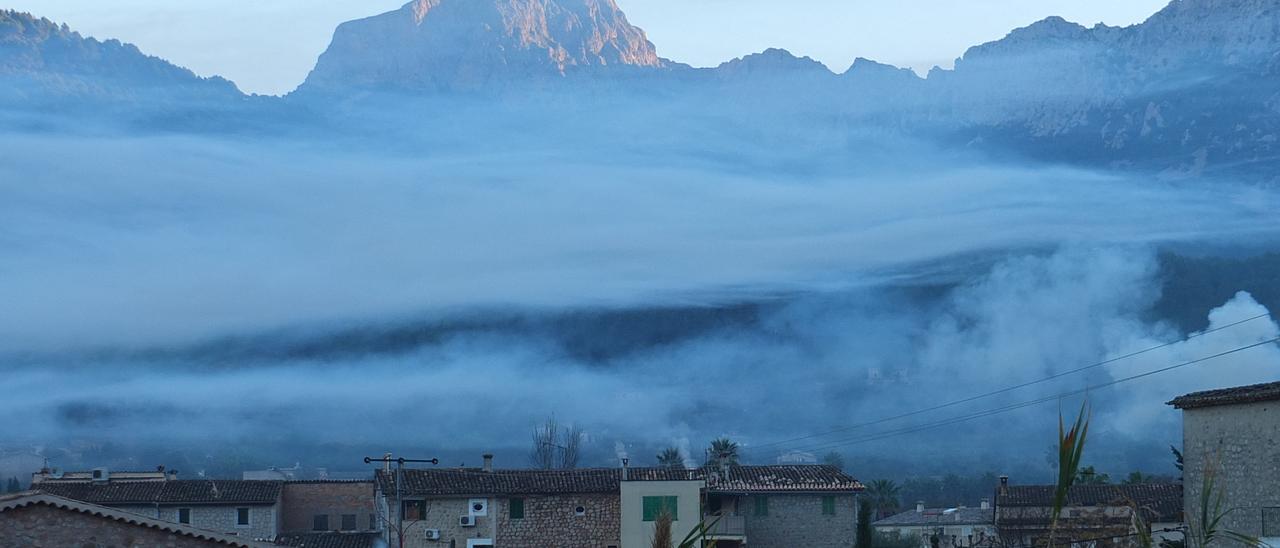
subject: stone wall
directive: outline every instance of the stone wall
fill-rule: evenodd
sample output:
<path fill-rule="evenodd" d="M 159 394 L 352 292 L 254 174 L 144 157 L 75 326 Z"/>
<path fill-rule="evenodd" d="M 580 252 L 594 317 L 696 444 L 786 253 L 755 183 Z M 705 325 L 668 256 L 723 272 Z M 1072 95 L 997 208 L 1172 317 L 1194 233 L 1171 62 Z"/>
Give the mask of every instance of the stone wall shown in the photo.
<path fill-rule="evenodd" d="M 225 547 L 225 545 L 141 526 L 128 524 L 107 518 L 43 505 L 38 505 L 9 510 L 0 514 L 0 547 L 49 548 L 134 548 Z"/>
<path fill-rule="evenodd" d="M 376 518 L 371 529 L 370 516 L 376 514 L 373 482 L 285 482 L 282 489 L 281 533 L 312 532 L 316 515 L 328 515 L 329 530 L 341 530 L 342 515 L 356 515 L 356 531 L 380 530 L 379 522 Z"/>
<path fill-rule="evenodd" d="M 469 514 L 469 504 L 472 498 L 483 499 L 483 497 L 470 497 L 468 498 L 436 498 L 427 500 L 426 519 L 414 521 L 405 521 L 405 546 L 412 548 L 437 548 L 450 546 L 451 541 L 456 546 L 466 548 L 468 539 L 494 539 L 496 535 L 495 506 L 495 499 L 485 499 L 489 504 L 488 516 L 476 517 L 476 527 L 463 527 L 459 525 L 459 518 Z M 397 545 L 395 532 L 396 516 L 395 499 L 393 495 L 388 502 L 390 517 L 390 537 L 392 547 Z M 429 529 L 440 530 L 440 541 L 428 541 L 424 532 Z"/>
<path fill-rule="evenodd" d="M 112 506 L 114 508 L 161 520 L 178 523 L 178 512 L 180 508 L 191 508 L 191 522 L 187 525 L 204 530 L 251 539 L 274 539 L 277 535 L 278 512 L 276 506 L 259 505 L 255 506 L 189 505 L 167 505 L 159 507 L 149 506 Z M 237 526 L 237 508 L 250 508 L 250 526 Z"/>
<path fill-rule="evenodd" d="M 1224 508 L 1234 508 L 1221 523 L 1223 528 L 1252 536 L 1280 536 L 1280 511 L 1271 510 L 1267 523 L 1270 535 L 1263 535 L 1263 514 L 1266 508 L 1280 508 L 1280 401 L 1221 406 L 1183 410 L 1184 428 L 1184 511 L 1187 517 L 1197 516 L 1204 472 L 1207 463 L 1219 461 L 1217 485 L 1225 492 Z"/>
<path fill-rule="evenodd" d="M 747 542 L 751 548 L 791 548 L 802 546 L 809 548 L 841 548 L 854 546 L 856 534 L 856 497 L 852 495 L 835 496 L 835 515 L 822 514 L 822 495 L 768 495 L 768 516 L 755 516 L 755 497 L 742 497 L 739 503 L 740 514 L 745 515 Z"/>
<path fill-rule="evenodd" d="M 530 496 L 524 498 L 524 519 L 510 519 L 510 499 L 502 499 L 495 509 L 498 514 L 498 526 L 497 545 L 519 547 L 594 548 L 616 547 L 620 545 L 621 508 L 619 494 L 580 494 L 552 496 Z M 585 512 L 579 516 L 576 511 L 580 506 Z"/>

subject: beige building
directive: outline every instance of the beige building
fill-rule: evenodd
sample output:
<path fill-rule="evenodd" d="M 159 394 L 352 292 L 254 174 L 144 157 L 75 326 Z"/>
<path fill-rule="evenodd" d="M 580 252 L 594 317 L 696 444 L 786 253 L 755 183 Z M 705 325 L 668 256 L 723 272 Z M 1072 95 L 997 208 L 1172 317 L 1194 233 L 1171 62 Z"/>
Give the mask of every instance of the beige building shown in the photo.
<path fill-rule="evenodd" d="M 706 483 L 700 471 L 668 468 L 649 468 L 645 469 L 626 469 L 621 482 L 621 520 L 622 548 L 646 548 L 651 546 L 656 518 L 664 511 L 673 516 L 672 536 L 674 545 L 700 524 L 703 517 L 702 496 Z"/>

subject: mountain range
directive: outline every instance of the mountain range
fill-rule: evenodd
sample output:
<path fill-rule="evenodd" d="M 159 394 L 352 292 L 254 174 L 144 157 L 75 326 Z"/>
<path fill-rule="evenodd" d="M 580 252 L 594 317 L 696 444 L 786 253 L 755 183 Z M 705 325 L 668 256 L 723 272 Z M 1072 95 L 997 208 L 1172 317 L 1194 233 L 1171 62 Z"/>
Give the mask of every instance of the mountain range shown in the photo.
<path fill-rule="evenodd" d="M 6 82 L 2 110 L 15 117 L 35 111 L 62 112 L 87 104 L 108 112 L 190 124 L 191 112 L 226 114 L 253 103 L 256 116 L 275 108 L 295 123 L 297 108 L 310 109 L 324 119 L 343 109 L 386 110 L 386 104 L 371 98 L 454 98 L 508 105 L 528 99 L 538 107 L 558 99 L 590 97 L 584 104 L 607 103 L 611 112 L 631 110 L 638 96 L 650 103 L 680 101 L 679 117 L 711 110 L 760 131 L 787 130 L 786 124 L 881 128 L 907 135 L 990 152 L 1106 168 L 1151 170 L 1173 177 L 1245 172 L 1271 180 L 1280 132 L 1280 8 L 1268 0 L 1176 0 L 1140 25 L 1083 27 L 1054 16 L 1008 34 L 1005 38 L 968 49 L 951 70 L 935 69 L 922 79 L 910 71 L 861 59 L 839 75 L 813 60 L 776 48 L 701 70 L 660 57 L 642 29 L 632 26 L 614 0 L 415 0 L 394 11 L 340 25 L 306 81 L 285 98 L 247 98 L 224 78 L 203 78 L 120 42 L 85 38 L 62 25 L 13 11 L 0 12 L 0 79 Z"/>

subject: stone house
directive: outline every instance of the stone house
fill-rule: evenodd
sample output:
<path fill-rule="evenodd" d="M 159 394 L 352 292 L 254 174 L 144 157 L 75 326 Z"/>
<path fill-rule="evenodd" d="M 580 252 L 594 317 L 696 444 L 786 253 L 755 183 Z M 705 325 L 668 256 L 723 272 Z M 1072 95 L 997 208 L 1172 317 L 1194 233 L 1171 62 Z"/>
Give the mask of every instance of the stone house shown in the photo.
<path fill-rule="evenodd" d="M 0 496 L 0 546 L 19 546 L 33 548 L 60 548 L 70 546 L 124 546 L 140 548 L 162 547 L 167 548 L 259 548 L 267 545 L 236 536 L 224 535 L 162 520 L 150 518 L 120 509 L 86 503 L 35 491 Z"/>
<path fill-rule="evenodd" d="M 664 511 L 674 516 L 673 536 L 678 541 L 703 521 L 712 524 L 710 537 L 721 548 L 755 547 L 766 548 L 841 548 L 855 545 L 857 496 L 864 486 L 835 467 L 820 465 L 725 466 L 693 469 L 624 467 L 563 470 L 494 470 L 488 456 L 482 468 L 404 470 L 397 489 L 398 471 L 386 468 L 375 473 L 379 513 L 387 519 L 386 541 L 396 547 L 399 531 L 404 530 L 405 546 L 471 548 L 496 546 L 530 548 L 645 548 L 651 543 L 656 517 Z"/>
<path fill-rule="evenodd" d="M 856 534 L 857 496 L 864 488 L 857 480 L 835 467 L 826 465 L 782 465 L 760 466 L 703 467 L 702 473 L 706 480 L 704 513 L 714 524 L 710 532 L 718 548 L 788 548 L 799 546 L 814 548 L 854 547 Z"/>
<path fill-rule="evenodd" d="M 1175 399 L 1168 403 L 1183 412 L 1184 510 L 1189 517 L 1200 513 L 1201 493 L 1206 470 L 1216 470 L 1216 484 L 1224 497 L 1224 507 L 1230 509 L 1220 525 L 1225 529 L 1261 538 L 1272 546 L 1280 546 L 1280 382 L 1191 393 Z"/>
<path fill-rule="evenodd" d="M 620 544 L 620 469 L 529 470 L 494 470 L 491 456 L 486 456 L 484 468 L 407 469 L 400 473 L 394 469 L 378 470 L 375 475 L 380 515 L 385 516 L 388 524 L 386 538 L 390 545 L 398 546 L 399 533 L 403 531 L 405 547 L 488 548 L 492 546 L 582 548 L 617 548 Z"/>
<path fill-rule="evenodd" d="M 277 545 L 319 547 L 366 548 L 380 537 L 385 525 L 378 514 L 373 480 L 300 480 L 282 482 L 280 535 L 276 539 Z"/>
<path fill-rule="evenodd" d="M 1183 526 L 1182 486 L 1174 483 L 1115 485 L 1075 485 L 1069 491 L 1066 505 L 1060 516 L 1055 544 L 1071 542 L 1075 545 L 1103 548 L 1135 546 L 1138 527 L 1151 527 L 1156 545 L 1163 540 L 1182 540 L 1181 533 L 1173 530 Z M 1052 485 L 1009 486 L 1006 478 L 1001 478 L 1001 484 L 997 489 L 994 524 L 1001 546 L 1038 546 L 1047 543 L 1051 527 L 1053 503 L 1056 487 Z"/>
<path fill-rule="evenodd" d="M 994 525 L 994 512 L 989 501 L 984 499 L 978 508 L 961 507 L 953 508 L 927 508 L 919 502 L 915 508 L 874 522 L 873 526 L 877 533 L 897 538 L 918 538 L 920 548 L 931 548 L 936 545 L 940 548 L 967 548 L 991 546 L 996 544 L 997 535 Z"/>
<path fill-rule="evenodd" d="M 272 540 L 279 534 L 279 529 L 282 483 L 273 481 L 144 479 L 140 480 L 119 479 L 103 473 L 98 479 L 85 480 L 78 478 L 45 478 L 33 484 L 33 489 L 52 495 L 129 512 L 155 519 L 247 539 Z"/>

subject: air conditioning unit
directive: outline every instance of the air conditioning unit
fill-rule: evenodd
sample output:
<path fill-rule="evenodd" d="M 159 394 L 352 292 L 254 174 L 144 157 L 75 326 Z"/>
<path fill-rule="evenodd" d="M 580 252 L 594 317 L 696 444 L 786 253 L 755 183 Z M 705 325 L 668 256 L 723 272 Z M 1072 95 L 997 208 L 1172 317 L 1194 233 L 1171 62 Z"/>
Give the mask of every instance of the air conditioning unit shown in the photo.
<path fill-rule="evenodd" d="M 465 516 L 460 516 L 459 521 L 459 525 L 462 527 L 476 527 L 476 520 L 475 516 L 467 515 Z"/>
<path fill-rule="evenodd" d="M 439 529 L 425 529 L 425 536 L 426 540 L 431 540 L 433 541 L 440 540 L 441 536 L 441 533 Z"/>

